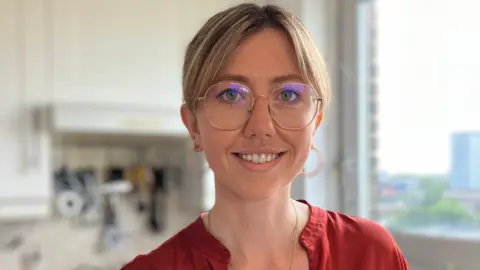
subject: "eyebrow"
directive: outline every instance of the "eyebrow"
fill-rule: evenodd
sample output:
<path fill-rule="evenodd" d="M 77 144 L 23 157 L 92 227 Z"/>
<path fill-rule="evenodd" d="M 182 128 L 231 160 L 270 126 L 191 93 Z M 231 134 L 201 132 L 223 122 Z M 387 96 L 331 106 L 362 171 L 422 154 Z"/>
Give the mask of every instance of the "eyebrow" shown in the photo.
<path fill-rule="evenodd" d="M 224 74 L 220 76 L 219 76 L 217 80 L 216 79 L 217 82 L 226 81 L 239 81 L 237 82 L 248 84 L 250 81 L 248 77 L 240 75 L 230 74 Z M 303 77 L 298 74 L 293 73 L 280 76 L 274 77 L 271 81 L 271 83 L 281 83 L 292 80 L 303 81 Z"/>

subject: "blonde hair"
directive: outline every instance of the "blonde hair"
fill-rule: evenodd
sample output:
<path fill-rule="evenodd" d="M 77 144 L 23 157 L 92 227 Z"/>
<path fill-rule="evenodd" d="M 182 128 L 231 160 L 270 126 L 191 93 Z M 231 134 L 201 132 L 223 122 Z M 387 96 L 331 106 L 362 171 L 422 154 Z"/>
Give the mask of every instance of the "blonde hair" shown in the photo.
<path fill-rule="evenodd" d="M 246 37 L 268 27 L 272 27 L 283 31 L 293 46 L 301 73 L 305 80 L 315 88 L 322 100 L 320 110 L 323 111 L 331 98 L 329 77 L 322 57 L 308 31 L 298 18 L 287 11 L 275 5 L 240 4 L 216 14 L 207 21 L 188 45 L 183 66 L 183 96 L 184 102 L 190 110 L 195 111 L 198 98 L 202 96 L 217 77 L 234 51 Z"/>

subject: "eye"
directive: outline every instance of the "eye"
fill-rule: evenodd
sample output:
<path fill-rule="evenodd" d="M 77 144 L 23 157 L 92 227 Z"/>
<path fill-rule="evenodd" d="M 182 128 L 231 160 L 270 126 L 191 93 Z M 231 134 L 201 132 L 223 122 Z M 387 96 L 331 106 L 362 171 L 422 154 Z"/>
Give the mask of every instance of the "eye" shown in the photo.
<path fill-rule="evenodd" d="M 291 102 L 295 102 L 299 97 L 299 93 L 297 91 L 290 89 L 284 89 L 286 90 L 282 90 L 279 94 L 279 99 L 283 102 L 287 102 L 287 103 Z"/>
<path fill-rule="evenodd" d="M 230 88 L 224 90 L 217 95 L 217 97 L 230 102 L 236 101 L 242 97 L 237 89 Z"/>

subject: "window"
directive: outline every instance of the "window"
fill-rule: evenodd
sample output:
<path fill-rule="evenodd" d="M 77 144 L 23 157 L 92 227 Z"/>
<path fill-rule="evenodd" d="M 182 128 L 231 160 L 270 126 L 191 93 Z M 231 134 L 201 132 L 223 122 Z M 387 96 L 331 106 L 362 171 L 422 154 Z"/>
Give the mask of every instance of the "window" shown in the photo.
<path fill-rule="evenodd" d="M 373 78 L 378 88 L 376 120 L 378 124 L 376 156 L 378 160 L 376 193 L 379 221 L 389 228 L 426 233 L 433 232 L 442 232 L 451 236 L 469 234 L 471 238 L 480 239 L 480 213 L 476 207 L 480 202 L 480 84 L 477 73 L 480 60 L 480 20 L 469 0 L 457 2 L 449 1 L 399 1 L 379 0 L 376 4 L 377 52 L 374 65 L 378 67 L 378 75 Z"/>
<path fill-rule="evenodd" d="M 351 95 L 343 95 L 343 135 L 347 145 L 354 146 L 355 151 L 344 151 L 343 162 L 355 162 L 354 171 L 343 169 L 344 181 L 353 180 L 357 186 L 355 195 L 358 208 L 353 210 L 346 208 L 349 213 L 368 217 L 387 227 L 398 239 L 400 246 L 415 262 L 423 260 L 420 267 L 427 269 L 476 269 L 480 263 L 480 163 L 480 80 L 478 74 L 480 62 L 480 16 L 475 12 L 480 6 L 476 1 L 464 0 L 457 1 L 449 0 L 379 0 L 375 1 L 357 1 L 355 30 L 356 61 L 343 61 L 342 69 L 356 65 L 356 93 Z M 349 103 L 348 98 L 353 98 L 356 104 Z M 349 143 L 354 135 L 355 143 Z M 344 84 L 343 92 L 349 91 Z"/>

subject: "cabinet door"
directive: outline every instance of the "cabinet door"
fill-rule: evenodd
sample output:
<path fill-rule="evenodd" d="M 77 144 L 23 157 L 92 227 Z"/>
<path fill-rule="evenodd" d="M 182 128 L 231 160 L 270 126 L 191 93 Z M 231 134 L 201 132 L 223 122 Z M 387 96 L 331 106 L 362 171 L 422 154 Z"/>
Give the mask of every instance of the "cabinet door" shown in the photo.
<path fill-rule="evenodd" d="M 181 103 L 181 69 L 183 58 L 183 49 L 180 45 L 179 33 L 181 30 L 179 22 L 185 18 L 178 10 L 180 6 L 177 1 L 146 0 L 142 1 L 124 0 L 69 0 L 53 0 L 51 5 L 53 20 L 54 69 L 54 102 L 82 103 L 151 105 L 178 108 Z"/>
<path fill-rule="evenodd" d="M 28 1 L 6 0 L 0 2 L 0 219 L 39 216 L 45 216 L 49 210 L 51 187 L 49 167 L 48 136 L 38 130 L 33 129 L 31 109 L 34 105 L 45 103 L 48 96 L 46 74 L 45 70 L 46 64 L 45 58 L 43 13 L 40 1 Z"/>

